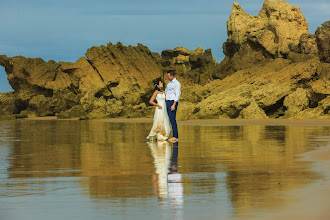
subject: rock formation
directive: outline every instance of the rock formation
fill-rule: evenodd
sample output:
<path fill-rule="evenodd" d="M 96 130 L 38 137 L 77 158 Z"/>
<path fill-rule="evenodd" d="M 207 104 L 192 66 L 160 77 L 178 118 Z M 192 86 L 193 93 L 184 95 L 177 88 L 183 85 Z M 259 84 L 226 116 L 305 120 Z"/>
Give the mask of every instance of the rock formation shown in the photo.
<path fill-rule="evenodd" d="M 256 63 L 264 63 L 276 58 L 287 58 L 294 48 L 298 52 L 315 54 L 316 50 L 316 37 L 308 35 L 308 24 L 298 6 L 292 6 L 282 0 L 265 0 L 262 8 L 258 16 L 252 16 L 248 14 L 242 9 L 238 3 L 234 3 L 227 25 L 228 38 L 222 47 L 226 57 L 221 63 L 220 72 L 217 74 L 225 73 L 230 74 L 238 70 L 248 68 L 252 66 Z M 224 78 L 220 75 L 214 75 L 218 78 Z"/>
<path fill-rule="evenodd" d="M 86 57 L 79 58 L 76 63 L 59 62 L 51 61 L 46 62 L 40 58 L 27 58 L 20 56 L 9 58 L 5 55 L 0 56 L 0 65 L 4 66 L 8 76 L 9 83 L 15 91 L 15 105 L 9 113 L 11 114 L 20 113 L 27 116 L 39 116 L 54 115 L 58 113 L 64 117 L 81 116 L 82 111 L 86 115 L 90 114 L 97 118 L 93 112 L 102 113 L 102 117 L 123 115 L 127 114 L 134 117 L 134 114 L 139 112 L 129 106 L 138 106 L 142 103 L 146 102 L 152 92 L 152 81 L 162 76 L 162 69 L 154 56 L 147 47 L 140 44 L 135 47 L 130 46 L 126 47 L 120 43 L 113 45 L 109 43 L 107 46 L 93 47 L 87 50 Z M 128 108 L 123 108 L 124 104 Z M 114 109 L 116 109 L 115 114 L 113 114 Z M 70 112 L 65 113 L 66 109 Z"/>
<path fill-rule="evenodd" d="M 322 62 L 325 62 L 330 63 L 330 21 L 328 21 L 324 23 L 323 22 L 322 27 L 318 27 L 315 34 L 317 39 L 317 43 L 319 51 L 319 55 Z"/>
<path fill-rule="evenodd" d="M 4 66 L 7 73 L 9 82 L 15 91 L 14 93 L 0 94 L 0 116 L 30 117 L 35 116 L 57 115 L 61 118 L 78 117 L 82 119 L 114 117 L 152 117 L 154 109 L 148 102 L 153 90 L 153 80 L 159 80 L 167 70 L 175 70 L 183 86 L 177 119 L 221 118 L 330 118 L 330 54 L 329 50 L 330 40 L 330 21 L 326 22 L 313 34 L 308 33 L 308 23 L 298 7 L 291 5 L 282 0 L 266 0 L 258 16 L 250 16 L 235 2 L 230 17 L 227 22 L 228 40 L 222 45 L 226 58 L 219 64 L 214 60 L 210 49 L 203 51 L 202 47 L 191 51 L 181 47 L 170 50 L 164 50 L 161 54 L 153 53 L 146 47 L 140 44 L 134 47 L 120 44 L 94 47 L 87 50 L 86 55 L 73 63 L 50 61 L 46 62 L 39 58 L 27 58 L 20 56 L 9 58 L 4 55 L 0 56 L 0 65 Z M 207 84 L 207 78 L 217 79 Z"/>
<path fill-rule="evenodd" d="M 217 71 L 218 64 L 213 58 L 212 54 L 211 49 L 207 49 L 204 53 L 203 48 L 200 47 L 195 50 L 190 51 L 182 47 L 178 47 L 171 50 L 164 50 L 161 55 L 162 57 L 162 65 L 165 71 L 170 70 L 175 70 L 179 77 L 184 80 L 185 84 L 200 84 L 204 85 L 210 77 L 211 80 L 213 74 Z"/>

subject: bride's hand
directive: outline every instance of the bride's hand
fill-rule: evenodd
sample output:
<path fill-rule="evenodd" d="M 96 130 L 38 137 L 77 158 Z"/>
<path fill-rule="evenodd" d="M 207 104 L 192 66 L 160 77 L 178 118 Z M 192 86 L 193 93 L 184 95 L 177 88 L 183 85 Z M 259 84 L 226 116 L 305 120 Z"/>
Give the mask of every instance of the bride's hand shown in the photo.
<path fill-rule="evenodd" d="M 161 109 L 162 109 L 162 106 L 158 105 L 158 108 Z"/>

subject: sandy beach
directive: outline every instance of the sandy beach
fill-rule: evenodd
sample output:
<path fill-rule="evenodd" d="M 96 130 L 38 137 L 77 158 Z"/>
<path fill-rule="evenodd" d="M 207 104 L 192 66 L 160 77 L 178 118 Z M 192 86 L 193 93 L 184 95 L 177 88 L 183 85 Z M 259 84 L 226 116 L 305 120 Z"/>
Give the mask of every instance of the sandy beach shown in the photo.
<path fill-rule="evenodd" d="M 299 159 L 305 161 L 310 161 L 312 170 L 320 174 L 321 176 L 320 180 L 318 180 L 307 186 L 301 189 L 289 191 L 287 196 L 292 196 L 296 197 L 296 202 L 286 207 L 277 215 L 272 216 L 266 219 L 284 219 L 319 220 L 326 220 L 330 219 L 330 208 L 329 210 L 330 198 L 330 144 L 317 150 L 305 153 L 298 156 L 302 157 Z"/>
<path fill-rule="evenodd" d="M 196 120 L 190 120 L 178 121 L 178 125 L 212 125 L 216 126 L 245 125 L 285 125 L 290 126 L 288 125 L 307 126 L 330 126 L 330 119 L 198 119 Z M 95 121 L 123 123 L 152 123 L 153 119 L 151 118 L 108 118 L 106 119 L 91 119 Z M 63 119 L 59 119 L 55 116 L 49 116 L 45 117 L 36 117 L 23 119 L 26 120 L 79 120 L 79 118 Z"/>
<path fill-rule="evenodd" d="M 310 162 L 311 170 L 318 174 L 320 178 L 301 188 L 289 190 L 284 194 L 289 198 L 293 198 L 294 202 L 283 205 L 280 212 L 277 211 L 270 213 L 265 210 L 258 209 L 253 211 L 260 219 L 317 219 L 323 220 L 330 219 L 330 211 L 329 207 L 330 201 L 330 147 L 329 136 L 320 137 L 325 144 L 316 150 L 295 156 L 300 160 Z M 239 119 L 205 119 L 203 120 L 196 120 L 178 121 L 179 126 L 183 125 L 187 126 L 191 125 L 210 126 L 229 126 L 252 125 L 294 126 L 330 126 L 330 120 L 326 119 L 299 120 L 295 119 L 263 119 L 259 120 Z M 110 118 L 108 119 L 95 119 L 94 121 L 109 123 L 152 123 L 153 119 L 151 118 Z M 23 119 L 24 120 L 79 120 L 78 118 L 72 119 L 58 119 L 56 117 L 42 117 Z"/>

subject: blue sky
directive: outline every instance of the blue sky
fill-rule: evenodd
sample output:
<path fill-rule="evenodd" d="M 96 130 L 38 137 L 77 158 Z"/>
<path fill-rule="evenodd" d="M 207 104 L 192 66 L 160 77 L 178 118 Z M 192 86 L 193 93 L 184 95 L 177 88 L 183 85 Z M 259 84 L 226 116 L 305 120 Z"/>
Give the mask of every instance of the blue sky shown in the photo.
<path fill-rule="evenodd" d="M 4 54 L 10 57 L 18 55 L 29 57 L 40 57 L 47 61 L 49 60 L 75 62 L 79 57 L 84 56 L 87 49 L 93 46 L 105 45 L 109 42 L 115 43 L 120 41 L 125 45 L 134 45 L 141 43 L 149 47 L 150 51 L 159 52 L 165 49 L 171 49 L 181 46 L 191 50 L 200 46 L 205 49 L 211 48 L 215 59 L 219 61 L 223 60 L 222 45 L 226 40 L 226 23 L 232 8 L 233 0 L 163 0 L 122 0 L 118 1 L 108 0 L 96 0 L 92 1 L 76 0 L 0 0 L 0 18 L 1 22 L 0 47 L 0 54 Z M 330 0 L 286 0 L 293 5 L 299 5 L 309 24 L 309 33 L 314 33 L 317 27 L 326 20 L 330 20 Z M 257 15 L 263 4 L 263 0 L 237 0 L 244 10 L 252 15 Z M 0 67 L 0 92 L 6 92 L 12 90 L 6 78 L 6 74 L 3 67 Z"/>

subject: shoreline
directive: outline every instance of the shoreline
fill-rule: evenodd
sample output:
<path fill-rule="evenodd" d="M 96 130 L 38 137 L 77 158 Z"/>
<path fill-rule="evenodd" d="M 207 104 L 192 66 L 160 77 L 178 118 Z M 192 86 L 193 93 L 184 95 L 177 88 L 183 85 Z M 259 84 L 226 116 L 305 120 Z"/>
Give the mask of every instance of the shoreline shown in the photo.
<path fill-rule="evenodd" d="M 277 126 L 286 125 L 309 126 L 330 126 L 330 119 L 197 119 L 191 120 L 178 121 L 178 125 L 193 125 L 216 126 L 225 126 L 246 125 L 279 125 Z M 105 119 L 89 119 L 89 121 L 94 121 L 114 123 L 152 123 L 154 118 L 107 118 Z M 47 116 L 45 117 L 39 117 L 19 119 L 17 120 L 79 120 L 79 118 L 63 119 L 58 119 L 57 116 Z"/>

